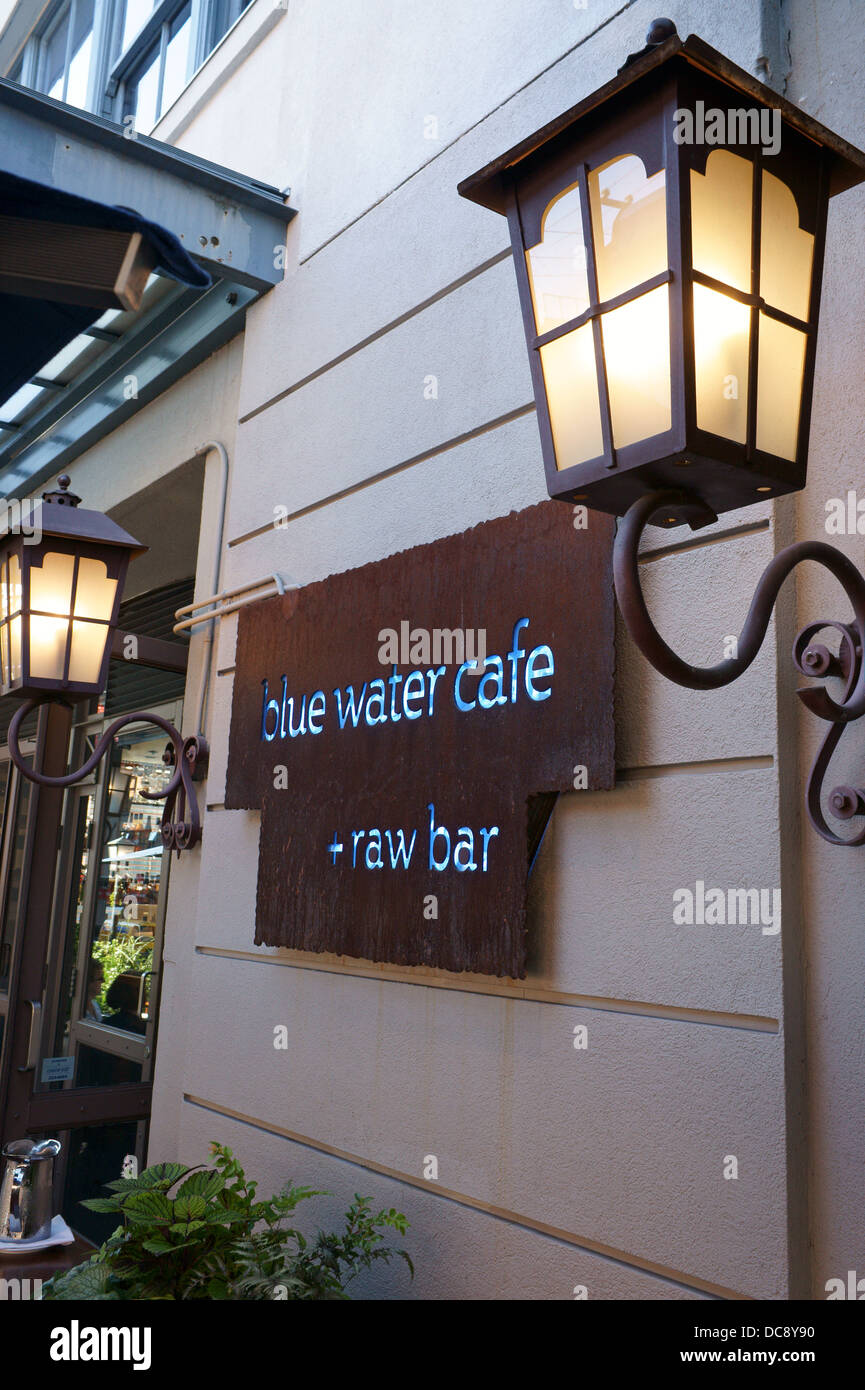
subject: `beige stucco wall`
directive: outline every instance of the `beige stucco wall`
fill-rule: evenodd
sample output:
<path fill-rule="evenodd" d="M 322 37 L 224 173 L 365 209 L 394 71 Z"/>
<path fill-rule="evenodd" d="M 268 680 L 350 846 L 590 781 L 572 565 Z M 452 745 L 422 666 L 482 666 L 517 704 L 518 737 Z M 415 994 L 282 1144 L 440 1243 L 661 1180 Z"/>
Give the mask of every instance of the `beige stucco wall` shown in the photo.
<path fill-rule="evenodd" d="M 532 970 L 520 984 L 253 947 L 258 817 L 222 808 L 236 624 L 223 622 L 214 663 L 204 845 L 173 868 L 150 1156 L 200 1160 L 211 1137 L 231 1142 L 267 1187 L 294 1178 L 333 1190 L 333 1210 L 359 1190 L 409 1213 L 418 1297 L 563 1299 L 585 1284 L 590 1298 L 820 1295 L 825 1278 L 865 1264 L 862 1176 L 862 859 L 800 833 L 801 765 L 814 736 L 799 720 L 787 654 L 795 625 L 791 591 L 757 663 L 734 688 L 702 696 L 665 685 L 618 632 L 616 791 L 561 798 L 532 883 Z M 532 503 L 545 494 L 532 395 L 504 221 L 458 198 L 457 181 L 604 81 L 642 41 L 655 6 L 591 0 L 584 9 L 561 0 L 445 0 L 289 0 L 287 13 L 179 137 L 180 145 L 293 189 L 287 279 L 249 313 L 246 336 L 107 440 L 96 472 L 132 461 L 145 438 L 181 462 L 205 434 L 226 438 L 233 461 L 223 580 L 236 585 L 277 570 L 301 584 Z M 715 662 L 741 623 L 761 568 L 794 534 L 823 536 L 823 501 L 856 484 L 863 418 L 857 406 L 862 196 L 848 194 L 833 213 L 815 406 L 813 488 L 799 502 L 730 514 L 706 533 L 657 533 L 642 574 L 661 626 L 692 660 Z M 813 6 L 797 0 L 786 11 L 793 30 L 791 96 L 862 144 L 862 56 L 853 5 L 826 5 L 847 22 L 818 33 Z M 783 931 L 673 926 L 673 891 L 696 883 L 784 889 Z M 695 31 L 752 71 L 761 50 L 760 5 L 739 0 L 728 5 L 670 4 L 681 34 Z M 799 617 L 848 615 L 831 586 L 810 573 L 798 583 Z M 405 1275 L 394 1269 L 366 1281 L 371 1296 L 405 1296 Z M 439 1182 L 423 1180 L 424 1155 L 439 1157 Z M 588 1025 L 589 1050 L 573 1050 L 575 1024 Z M 288 1051 L 273 1050 L 275 1026 L 288 1027 Z M 739 1179 L 724 1180 L 725 1156 L 738 1157 Z M 275 505 L 290 510 L 288 527 L 272 529 Z M 428 375 L 438 377 L 438 399 L 423 397 Z M 202 405 L 190 424 L 184 391 Z M 198 574 L 211 567 L 205 539 Z"/>

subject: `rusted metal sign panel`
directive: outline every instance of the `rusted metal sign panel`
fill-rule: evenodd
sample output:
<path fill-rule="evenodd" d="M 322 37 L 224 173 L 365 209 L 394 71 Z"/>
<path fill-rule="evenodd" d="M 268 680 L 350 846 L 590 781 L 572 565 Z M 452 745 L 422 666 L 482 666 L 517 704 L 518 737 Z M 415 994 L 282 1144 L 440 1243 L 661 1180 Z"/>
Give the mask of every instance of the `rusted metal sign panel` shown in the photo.
<path fill-rule="evenodd" d="M 240 614 L 225 805 L 262 811 L 255 943 L 519 978 L 525 975 L 529 797 L 581 787 L 608 789 L 614 782 L 612 521 L 591 513 L 587 529 L 576 529 L 570 507 L 548 502 L 256 604 Z"/>

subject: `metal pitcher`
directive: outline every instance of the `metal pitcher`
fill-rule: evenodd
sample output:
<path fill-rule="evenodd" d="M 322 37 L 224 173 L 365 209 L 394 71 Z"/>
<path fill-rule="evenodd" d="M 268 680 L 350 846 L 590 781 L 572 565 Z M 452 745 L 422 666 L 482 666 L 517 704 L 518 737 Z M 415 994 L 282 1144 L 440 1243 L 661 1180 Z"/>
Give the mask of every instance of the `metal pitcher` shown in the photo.
<path fill-rule="evenodd" d="M 53 1213 L 53 1183 L 54 1161 L 62 1146 L 58 1139 L 49 1139 L 38 1143 L 25 1139 L 8 1143 L 2 1150 L 3 1167 L 0 1185 L 0 1239 L 23 1240 L 45 1238 L 50 1232 Z"/>

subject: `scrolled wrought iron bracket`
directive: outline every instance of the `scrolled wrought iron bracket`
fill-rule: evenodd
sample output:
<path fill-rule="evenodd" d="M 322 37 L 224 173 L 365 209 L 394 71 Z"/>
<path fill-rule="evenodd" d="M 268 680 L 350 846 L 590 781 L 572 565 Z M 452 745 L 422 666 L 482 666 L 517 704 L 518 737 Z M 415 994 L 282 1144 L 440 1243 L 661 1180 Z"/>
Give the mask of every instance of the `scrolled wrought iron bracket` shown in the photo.
<path fill-rule="evenodd" d="M 52 701 L 52 696 L 25 700 L 14 715 L 7 732 L 10 759 L 25 777 L 42 787 L 63 788 L 73 785 L 89 775 L 105 755 L 119 731 L 130 724 L 143 723 L 162 729 L 171 740 L 162 759 L 175 769 L 165 789 L 158 792 L 140 791 L 141 798 L 165 802 L 161 824 L 162 844 L 170 852 L 175 851 L 179 859 L 182 851 L 193 847 L 201 841 L 202 831 L 194 783 L 206 774 L 209 747 L 202 737 L 184 737 L 169 721 L 154 713 L 136 711 L 118 718 L 104 732 L 86 761 L 76 770 L 62 776 L 48 776 L 28 766 L 20 750 L 19 736 L 22 723 L 34 709 Z"/>
<path fill-rule="evenodd" d="M 847 725 L 865 715 L 865 578 L 848 557 L 831 545 L 819 541 L 794 543 L 778 553 L 765 569 L 757 585 L 734 656 L 704 669 L 687 663 L 672 650 L 657 631 L 646 607 L 639 576 L 639 544 L 646 525 L 660 510 L 685 506 L 691 528 L 696 530 L 717 520 L 712 510 L 681 490 L 658 490 L 639 499 L 619 521 L 614 550 L 614 580 L 618 604 L 631 637 L 651 665 L 673 683 L 695 690 L 717 689 L 732 683 L 748 669 L 761 649 L 781 586 L 798 564 L 809 559 L 823 565 L 840 583 L 852 605 L 855 621 L 849 625 L 828 619 L 810 623 L 798 633 L 792 655 L 797 671 L 810 678 L 840 677 L 844 682 L 843 698 L 835 701 L 824 687 L 799 689 L 796 694 L 810 712 L 831 725 L 809 773 L 805 802 L 811 825 L 829 843 L 851 847 L 865 844 L 865 826 L 851 839 L 840 838 L 827 824 L 822 807 L 822 789 L 829 763 Z M 837 819 L 865 818 L 865 789 L 844 785 L 835 787 L 828 796 L 828 807 Z M 834 629 L 841 638 L 837 656 L 815 638 L 825 629 Z"/>

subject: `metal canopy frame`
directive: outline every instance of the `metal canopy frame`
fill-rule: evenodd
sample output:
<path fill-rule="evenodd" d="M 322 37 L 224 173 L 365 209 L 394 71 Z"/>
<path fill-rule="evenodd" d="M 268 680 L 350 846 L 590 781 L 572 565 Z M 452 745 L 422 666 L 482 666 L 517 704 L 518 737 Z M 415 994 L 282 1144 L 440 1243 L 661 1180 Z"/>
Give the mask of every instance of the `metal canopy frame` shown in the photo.
<path fill-rule="evenodd" d="M 125 206 L 170 229 L 213 277 L 213 286 L 202 293 L 176 285 L 119 336 L 86 328 L 83 334 L 104 339 L 107 350 L 68 383 L 53 382 L 38 404 L 19 422 L 0 428 L 0 495 L 13 496 L 29 492 L 162 392 L 242 329 L 247 307 L 284 277 L 274 249 L 284 243 L 286 227 L 295 214 L 278 189 L 142 135 L 132 138 L 118 126 L 0 78 L 0 158 L 8 171 L 105 204 Z M 131 396 L 125 379 L 134 376 L 138 393 Z M 32 383 L 48 386 L 37 374 Z"/>

